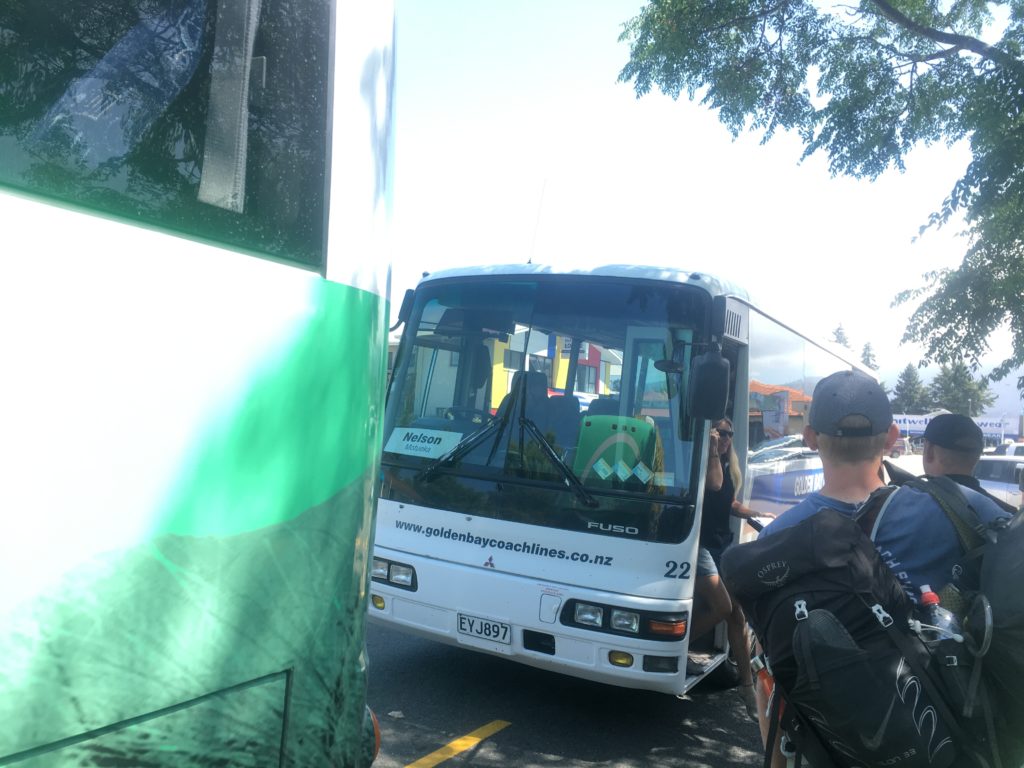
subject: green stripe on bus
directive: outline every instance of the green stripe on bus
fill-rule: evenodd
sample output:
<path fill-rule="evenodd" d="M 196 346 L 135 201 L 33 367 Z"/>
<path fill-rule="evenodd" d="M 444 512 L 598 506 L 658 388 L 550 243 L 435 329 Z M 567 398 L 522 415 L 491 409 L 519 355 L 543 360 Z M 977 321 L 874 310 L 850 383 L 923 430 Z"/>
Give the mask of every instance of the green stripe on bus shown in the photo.
<path fill-rule="evenodd" d="M 378 458 L 385 371 L 386 303 L 379 295 L 322 280 L 317 290 L 316 307 L 302 332 L 280 358 L 265 366 L 265 373 L 257 374 L 235 408 L 209 426 L 183 468 L 155 532 L 185 535 L 231 535 L 287 520 L 328 499 L 370 469 Z"/>

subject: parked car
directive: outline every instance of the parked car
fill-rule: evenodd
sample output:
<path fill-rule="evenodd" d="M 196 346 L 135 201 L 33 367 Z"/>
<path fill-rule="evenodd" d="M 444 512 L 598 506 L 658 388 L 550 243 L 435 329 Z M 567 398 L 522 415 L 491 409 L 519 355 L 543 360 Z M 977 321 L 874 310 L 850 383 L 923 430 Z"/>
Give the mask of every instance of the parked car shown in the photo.
<path fill-rule="evenodd" d="M 796 459 L 803 459 L 817 456 L 817 452 L 805 446 L 798 446 L 771 447 L 757 452 L 748 458 L 748 464 L 753 464 L 777 461 L 788 461 Z"/>
<path fill-rule="evenodd" d="M 896 442 L 891 449 L 889 454 L 890 458 L 897 458 L 904 455 L 913 454 L 914 450 L 911 442 L 909 438 L 901 437 Z"/>
<path fill-rule="evenodd" d="M 993 455 L 1006 456 L 1024 456 L 1024 443 L 1021 443 L 1005 443 L 997 446 L 992 453 Z"/>
<path fill-rule="evenodd" d="M 754 462 L 768 460 L 763 458 L 764 455 L 769 454 L 775 459 L 779 456 L 773 452 L 778 449 L 790 449 L 795 448 L 806 450 L 801 434 L 794 434 L 771 439 L 759 443 L 748 453 L 748 462 Z"/>
<path fill-rule="evenodd" d="M 1024 484 L 1024 456 L 1011 456 L 986 454 L 980 458 L 974 470 L 974 476 L 978 478 L 982 486 L 990 493 L 1014 506 L 1019 508 L 1022 503 L 1022 484 Z"/>

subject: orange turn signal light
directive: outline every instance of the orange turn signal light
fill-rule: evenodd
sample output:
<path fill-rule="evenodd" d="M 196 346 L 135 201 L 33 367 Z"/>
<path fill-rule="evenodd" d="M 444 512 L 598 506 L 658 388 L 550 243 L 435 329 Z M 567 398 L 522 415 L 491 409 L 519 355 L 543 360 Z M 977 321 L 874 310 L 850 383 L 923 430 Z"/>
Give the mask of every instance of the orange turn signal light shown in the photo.
<path fill-rule="evenodd" d="M 661 635 L 678 638 L 685 637 L 687 630 L 687 622 L 685 619 L 672 621 L 665 621 L 652 619 L 648 621 L 648 630 L 653 634 Z"/>

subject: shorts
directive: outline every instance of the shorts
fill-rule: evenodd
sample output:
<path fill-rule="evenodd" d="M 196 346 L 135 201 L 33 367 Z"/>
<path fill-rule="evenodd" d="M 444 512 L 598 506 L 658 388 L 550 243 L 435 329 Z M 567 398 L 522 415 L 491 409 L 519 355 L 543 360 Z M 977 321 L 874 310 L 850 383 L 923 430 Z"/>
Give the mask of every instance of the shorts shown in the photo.
<path fill-rule="evenodd" d="M 716 562 L 710 551 L 703 547 L 699 547 L 696 565 L 696 578 L 718 575 L 718 570 Z"/>
<path fill-rule="evenodd" d="M 718 575 L 721 557 L 725 549 L 713 549 L 699 546 L 696 567 L 696 578 Z"/>

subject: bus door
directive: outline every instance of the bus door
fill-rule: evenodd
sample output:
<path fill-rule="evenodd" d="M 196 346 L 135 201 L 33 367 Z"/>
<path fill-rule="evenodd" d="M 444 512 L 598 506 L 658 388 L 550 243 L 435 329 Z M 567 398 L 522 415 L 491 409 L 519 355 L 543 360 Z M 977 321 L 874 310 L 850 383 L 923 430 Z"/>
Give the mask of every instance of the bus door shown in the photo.
<path fill-rule="evenodd" d="M 630 326 L 627 330 L 622 373 L 622 394 L 623 412 L 655 427 L 660 456 L 658 471 L 663 473 L 661 485 L 670 487 L 690 472 L 693 442 L 679 440 L 681 422 L 685 419 L 685 393 L 681 389 L 686 377 L 677 371 L 687 371 L 692 353 L 692 330 L 671 329 Z M 678 365 L 668 371 L 658 362 L 670 359 Z"/>

